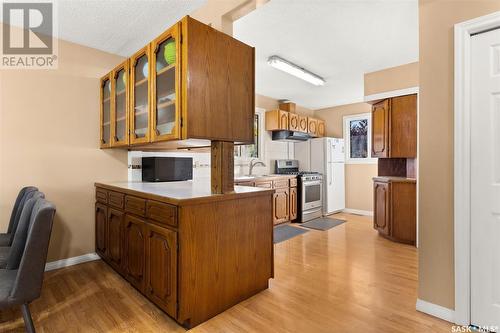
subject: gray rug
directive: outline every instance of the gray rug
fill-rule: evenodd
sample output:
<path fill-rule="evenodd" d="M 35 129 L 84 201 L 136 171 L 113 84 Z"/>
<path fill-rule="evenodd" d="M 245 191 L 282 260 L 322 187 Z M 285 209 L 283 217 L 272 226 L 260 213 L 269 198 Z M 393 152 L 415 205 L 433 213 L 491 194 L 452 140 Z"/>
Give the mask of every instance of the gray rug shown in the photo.
<path fill-rule="evenodd" d="M 324 231 L 328 230 L 334 227 L 344 223 L 346 222 L 345 220 L 326 218 L 322 217 L 324 218 L 318 218 L 301 224 L 300 226 L 303 227 Z"/>
<path fill-rule="evenodd" d="M 274 234 L 274 244 L 276 244 L 292 238 L 294 237 L 308 232 L 308 230 L 306 230 L 299 228 L 294 227 L 287 225 L 283 225 L 275 227 L 274 228 L 273 232 Z"/>

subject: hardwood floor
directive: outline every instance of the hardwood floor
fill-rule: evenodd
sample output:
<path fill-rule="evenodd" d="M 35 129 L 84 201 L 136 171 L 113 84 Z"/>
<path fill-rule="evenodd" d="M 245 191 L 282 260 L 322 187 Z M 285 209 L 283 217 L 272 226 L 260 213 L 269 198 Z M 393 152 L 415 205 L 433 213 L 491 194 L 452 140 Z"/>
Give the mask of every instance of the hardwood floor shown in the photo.
<path fill-rule="evenodd" d="M 417 251 L 414 247 L 391 242 L 379 236 L 372 228 L 371 218 L 342 214 L 335 215 L 349 221 L 325 232 L 315 230 L 275 245 L 275 279 L 270 281 L 269 289 L 239 304 L 210 320 L 194 328 L 193 332 L 430 332 L 450 332 L 451 324 L 415 311 L 417 280 Z M 95 261 L 47 273 L 41 298 L 30 306 L 38 332 L 183 332 L 184 330 L 140 294 L 102 261 Z M 24 332 L 20 310 L 0 310 L 0 332 Z"/>

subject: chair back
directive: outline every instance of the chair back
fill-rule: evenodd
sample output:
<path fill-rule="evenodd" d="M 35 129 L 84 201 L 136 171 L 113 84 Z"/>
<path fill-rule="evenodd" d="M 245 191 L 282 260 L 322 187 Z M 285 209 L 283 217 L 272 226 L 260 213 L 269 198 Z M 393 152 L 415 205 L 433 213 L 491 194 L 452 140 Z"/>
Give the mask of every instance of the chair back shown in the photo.
<path fill-rule="evenodd" d="M 35 201 L 30 219 L 26 243 L 13 288 L 10 295 L 10 300 L 22 303 L 28 303 L 36 299 L 40 296 L 44 273 L 53 220 L 56 210 L 54 205 L 43 198 L 40 198 Z"/>
<path fill-rule="evenodd" d="M 11 215 L 8 227 L 7 233 L 13 235 L 17 227 L 20 216 L 22 212 L 23 207 L 27 199 L 29 199 L 30 195 L 32 196 L 33 192 L 37 191 L 39 189 L 33 186 L 29 186 L 21 189 L 16 199 Z"/>
<path fill-rule="evenodd" d="M 24 250 L 25 246 L 33 208 L 37 200 L 45 197 L 43 193 L 38 191 L 34 191 L 32 197 L 25 202 L 14 237 L 12 243 L 7 260 L 5 269 L 18 269 Z"/>

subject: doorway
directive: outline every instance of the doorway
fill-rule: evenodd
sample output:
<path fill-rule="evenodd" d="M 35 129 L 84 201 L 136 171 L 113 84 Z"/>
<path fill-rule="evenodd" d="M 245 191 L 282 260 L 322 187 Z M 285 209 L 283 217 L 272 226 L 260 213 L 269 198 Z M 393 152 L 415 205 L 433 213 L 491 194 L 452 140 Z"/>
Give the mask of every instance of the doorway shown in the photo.
<path fill-rule="evenodd" d="M 465 325 L 470 324 L 498 332 L 500 327 L 500 250 L 496 236 L 500 234 L 500 12 L 455 25 L 455 209 L 455 323 Z"/>

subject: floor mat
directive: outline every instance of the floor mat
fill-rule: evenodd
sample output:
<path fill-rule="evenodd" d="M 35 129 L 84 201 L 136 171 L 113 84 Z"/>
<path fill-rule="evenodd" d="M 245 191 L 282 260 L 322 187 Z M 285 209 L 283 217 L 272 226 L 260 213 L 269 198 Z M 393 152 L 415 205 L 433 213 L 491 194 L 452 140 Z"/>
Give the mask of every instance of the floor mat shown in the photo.
<path fill-rule="evenodd" d="M 276 244 L 292 238 L 294 237 L 308 232 L 308 230 L 306 230 L 299 228 L 287 225 L 282 225 L 280 226 L 274 227 L 273 234 L 274 232 L 274 244 Z"/>
<path fill-rule="evenodd" d="M 301 228 L 302 227 L 324 231 L 328 230 L 334 227 L 342 224 L 346 222 L 345 220 L 335 219 L 323 217 L 324 218 L 319 218 L 300 224 Z"/>

